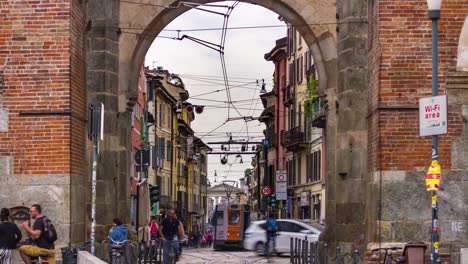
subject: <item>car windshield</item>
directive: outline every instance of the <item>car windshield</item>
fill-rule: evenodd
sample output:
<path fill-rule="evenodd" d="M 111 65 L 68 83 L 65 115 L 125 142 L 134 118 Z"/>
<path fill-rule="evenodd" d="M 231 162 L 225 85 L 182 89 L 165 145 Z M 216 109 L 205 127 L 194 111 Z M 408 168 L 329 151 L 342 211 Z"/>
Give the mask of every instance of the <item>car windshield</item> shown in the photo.
<path fill-rule="evenodd" d="M 312 223 L 308 221 L 300 221 L 303 223 L 314 228 L 315 229 L 321 231 L 319 232 L 323 232 L 325 228 L 322 226 L 316 223 Z"/>

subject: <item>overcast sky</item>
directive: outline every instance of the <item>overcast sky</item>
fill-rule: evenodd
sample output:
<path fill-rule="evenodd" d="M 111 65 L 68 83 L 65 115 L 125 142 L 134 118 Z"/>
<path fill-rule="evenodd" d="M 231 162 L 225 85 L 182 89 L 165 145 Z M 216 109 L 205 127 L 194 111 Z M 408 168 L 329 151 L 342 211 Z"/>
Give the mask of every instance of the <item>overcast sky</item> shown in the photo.
<path fill-rule="evenodd" d="M 227 132 L 231 132 L 234 140 L 262 141 L 264 125 L 256 121 L 247 122 L 249 134 L 244 121 L 232 121 L 227 123 L 211 133 L 210 132 L 225 122 L 229 118 L 244 116 L 258 117 L 264 108 L 258 96 L 263 78 L 268 92 L 272 89 L 272 75 L 275 67 L 272 62 L 265 61 L 264 54 L 270 51 L 274 46 L 276 40 L 286 36 L 286 28 L 284 23 L 278 20 L 278 15 L 262 7 L 244 3 L 239 3 L 230 15 L 228 27 L 238 27 L 276 25 L 281 27 L 246 29 L 236 29 L 228 30 L 225 45 L 225 55 L 226 67 L 231 93 L 231 99 L 241 115 L 230 106 L 228 117 L 227 94 L 225 90 L 220 56 L 219 52 L 206 47 L 187 39 L 181 41 L 157 37 L 146 55 L 145 66 L 154 67 L 161 66 L 166 69 L 181 76 L 190 95 L 189 103 L 205 105 L 204 113 L 196 116 L 192 126 L 197 136 L 201 137 L 204 142 L 224 141 L 228 139 Z M 171 37 L 176 37 L 178 33 L 170 30 L 222 28 L 223 24 L 223 16 L 192 9 L 180 16 L 167 26 L 165 30 L 158 36 Z M 208 161 L 208 174 L 210 182 L 214 184 L 214 171 L 217 170 L 217 184 L 224 180 L 237 180 L 242 177 L 244 169 L 250 167 L 251 155 L 243 155 L 243 164 L 239 163 L 240 159 L 233 155 L 228 156 L 228 165 L 220 165 L 220 155 L 210 155 Z M 206 30 L 200 31 L 181 32 L 180 37 L 184 34 L 220 45 L 222 30 Z M 231 145 L 231 151 L 240 149 L 240 145 Z M 216 11 L 225 13 L 227 9 L 217 8 Z M 219 151 L 219 145 L 210 146 Z M 233 2 L 222 2 L 223 6 Z M 255 85 L 258 79 L 259 85 Z"/>

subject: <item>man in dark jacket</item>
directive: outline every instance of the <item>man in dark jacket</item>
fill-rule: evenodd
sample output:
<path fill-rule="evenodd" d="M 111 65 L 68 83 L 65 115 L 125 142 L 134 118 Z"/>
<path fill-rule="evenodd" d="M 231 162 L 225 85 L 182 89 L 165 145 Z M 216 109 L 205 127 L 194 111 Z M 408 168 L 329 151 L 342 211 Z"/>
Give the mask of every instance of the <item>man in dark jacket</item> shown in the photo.
<path fill-rule="evenodd" d="M 22 239 L 22 235 L 15 223 L 8 222 L 10 213 L 8 208 L 3 208 L 0 213 L 0 263 L 7 264 L 11 264 L 11 251 L 16 248 L 16 244 Z"/>

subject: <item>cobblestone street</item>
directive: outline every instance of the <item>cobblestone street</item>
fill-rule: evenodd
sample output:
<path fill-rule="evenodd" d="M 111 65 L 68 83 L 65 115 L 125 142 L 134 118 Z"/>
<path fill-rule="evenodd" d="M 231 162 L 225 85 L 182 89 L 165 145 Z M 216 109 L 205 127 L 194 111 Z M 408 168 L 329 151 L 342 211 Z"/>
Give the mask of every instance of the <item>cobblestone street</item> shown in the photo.
<path fill-rule="evenodd" d="M 248 251 L 215 251 L 211 248 L 199 248 L 197 249 L 184 249 L 183 254 L 179 262 L 179 263 L 184 264 L 188 263 L 193 264 L 205 264 L 228 263 L 237 263 L 242 264 L 255 263 L 271 263 L 284 264 L 289 263 L 289 256 L 285 255 L 280 257 L 275 256 L 270 259 L 270 262 L 268 262 L 266 258 L 257 256 L 256 253 Z"/>

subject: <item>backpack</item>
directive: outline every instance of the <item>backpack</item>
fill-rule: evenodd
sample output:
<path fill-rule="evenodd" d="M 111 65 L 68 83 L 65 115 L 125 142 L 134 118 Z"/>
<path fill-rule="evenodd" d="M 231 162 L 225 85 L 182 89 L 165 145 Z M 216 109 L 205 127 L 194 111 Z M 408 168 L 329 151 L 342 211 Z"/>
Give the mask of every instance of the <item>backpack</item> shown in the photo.
<path fill-rule="evenodd" d="M 274 219 L 269 219 L 267 223 L 267 231 L 272 232 L 276 232 L 278 229 L 277 221 Z"/>
<path fill-rule="evenodd" d="M 52 243 L 56 241 L 57 239 L 57 233 L 55 228 L 51 221 L 51 220 L 46 217 L 43 218 L 44 228 L 44 238 L 50 243 Z"/>

